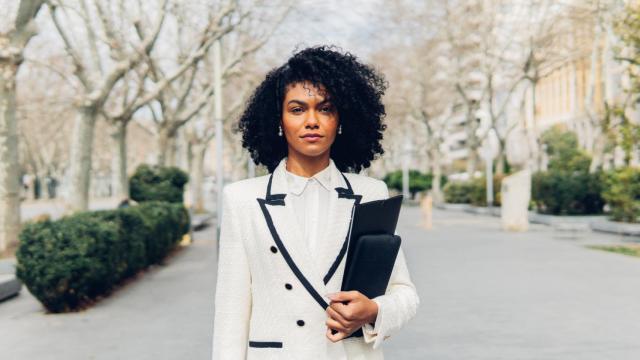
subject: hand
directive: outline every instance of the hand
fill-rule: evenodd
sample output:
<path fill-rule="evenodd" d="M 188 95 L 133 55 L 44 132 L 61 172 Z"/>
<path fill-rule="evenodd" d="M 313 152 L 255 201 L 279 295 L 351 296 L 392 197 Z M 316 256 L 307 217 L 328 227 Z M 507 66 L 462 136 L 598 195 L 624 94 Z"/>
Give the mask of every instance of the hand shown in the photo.
<path fill-rule="evenodd" d="M 342 340 L 367 323 L 374 323 L 377 317 L 378 309 L 377 303 L 357 291 L 346 291 L 327 295 L 331 301 L 329 306 L 326 311 L 328 316 L 326 323 L 328 328 L 326 336 L 333 342 Z M 334 335 L 332 330 L 337 331 Z"/>

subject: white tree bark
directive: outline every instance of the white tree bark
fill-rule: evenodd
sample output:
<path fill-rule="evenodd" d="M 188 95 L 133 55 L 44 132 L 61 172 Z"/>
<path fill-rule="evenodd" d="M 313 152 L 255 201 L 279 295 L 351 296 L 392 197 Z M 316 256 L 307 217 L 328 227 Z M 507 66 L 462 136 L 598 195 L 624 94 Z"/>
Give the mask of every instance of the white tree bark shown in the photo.
<path fill-rule="evenodd" d="M 94 132 L 97 113 L 95 106 L 78 107 L 74 123 L 73 135 L 71 141 L 69 179 L 71 190 L 68 195 L 68 207 L 74 211 L 79 211 L 88 209 L 90 179 L 91 175 L 91 166 Z"/>
<path fill-rule="evenodd" d="M 10 244 L 17 242 L 20 225 L 19 175 L 18 168 L 18 149 L 16 115 L 15 109 L 16 103 L 16 88 L 15 77 L 17 69 L 17 65 L 3 59 L 0 63 L 0 251 L 4 251 Z"/>
<path fill-rule="evenodd" d="M 158 131 L 156 147 L 157 151 L 157 160 L 156 164 L 160 166 L 168 166 L 173 164 L 175 157 L 170 154 L 175 151 L 173 141 L 175 136 L 174 132 L 170 131 L 167 127 L 160 127 Z"/>
<path fill-rule="evenodd" d="M 112 157 L 112 174 L 113 178 L 112 182 L 113 190 L 113 196 L 120 198 L 120 199 L 129 198 L 129 185 L 127 171 L 127 144 L 126 140 L 127 132 L 127 123 L 119 121 L 111 124 L 111 135 L 114 153 Z"/>
<path fill-rule="evenodd" d="M 20 187 L 18 165 L 18 141 L 16 111 L 16 75 L 23 58 L 23 51 L 29 41 L 35 34 L 35 27 L 33 20 L 44 1 L 32 0 L 22 0 L 19 6 L 14 28 L 9 32 L 0 34 L 0 252 L 5 250 L 10 245 L 17 242 L 20 229 Z"/>
<path fill-rule="evenodd" d="M 192 172 L 190 178 L 190 183 L 192 196 L 193 208 L 196 212 L 200 212 L 204 211 L 204 194 L 203 190 L 204 168 L 204 159 L 207 147 L 207 144 L 203 143 L 198 143 L 191 146 L 192 164 L 191 168 Z"/>

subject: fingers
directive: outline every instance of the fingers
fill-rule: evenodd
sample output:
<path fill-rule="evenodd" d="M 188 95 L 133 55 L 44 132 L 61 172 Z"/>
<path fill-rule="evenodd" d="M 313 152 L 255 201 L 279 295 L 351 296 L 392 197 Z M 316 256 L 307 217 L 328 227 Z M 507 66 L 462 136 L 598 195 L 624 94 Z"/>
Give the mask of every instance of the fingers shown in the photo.
<path fill-rule="evenodd" d="M 341 340 L 347 337 L 349 335 L 346 333 L 338 331 L 336 334 L 332 334 L 332 332 L 330 328 L 328 328 L 326 334 L 327 338 L 333 342 L 336 342 Z"/>
<path fill-rule="evenodd" d="M 353 326 L 353 323 L 345 318 L 330 306 L 329 306 L 326 311 L 328 316 L 334 320 L 340 323 L 343 327 L 348 328 Z"/>
<path fill-rule="evenodd" d="M 353 305 L 349 306 L 339 302 L 335 302 L 337 303 L 332 303 L 329 305 L 329 309 L 330 308 L 337 313 L 345 320 L 352 320 L 353 312 Z"/>
<path fill-rule="evenodd" d="M 327 297 L 332 301 L 340 302 L 347 301 L 351 301 L 357 299 L 361 294 L 360 292 L 353 290 L 355 291 L 343 291 L 330 294 L 327 294 Z"/>
<path fill-rule="evenodd" d="M 348 329 L 341 324 L 337 321 L 331 318 L 327 318 L 326 323 L 327 327 L 330 329 L 336 330 L 340 332 L 342 332 L 349 333 L 349 329 Z"/>

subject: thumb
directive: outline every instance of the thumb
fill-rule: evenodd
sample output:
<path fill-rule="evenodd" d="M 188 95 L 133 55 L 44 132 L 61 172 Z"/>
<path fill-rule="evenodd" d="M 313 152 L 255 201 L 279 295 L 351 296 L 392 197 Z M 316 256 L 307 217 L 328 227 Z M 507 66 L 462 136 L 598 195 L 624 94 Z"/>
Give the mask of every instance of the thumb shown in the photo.
<path fill-rule="evenodd" d="M 330 300 L 335 301 L 349 301 L 353 299 L 351 292 L 342 291 L 340 292 L 339 292 L 327 294 L 327 296 Z"/>

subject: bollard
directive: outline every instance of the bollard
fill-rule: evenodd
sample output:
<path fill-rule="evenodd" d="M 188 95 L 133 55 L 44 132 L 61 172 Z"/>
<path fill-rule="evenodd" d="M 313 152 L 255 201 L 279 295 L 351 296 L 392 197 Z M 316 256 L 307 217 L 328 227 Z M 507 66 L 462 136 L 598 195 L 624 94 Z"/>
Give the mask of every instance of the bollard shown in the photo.
<path fill-rule="evenodd" d="M 421 206 L 420 204 L 422 215 L 422 220 L 423 218 L 422 224 L 425 229 L 432 229 L 432 214 L 433 200 L 430 192 L 421 200 Z"/>

